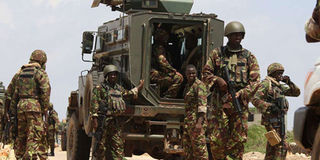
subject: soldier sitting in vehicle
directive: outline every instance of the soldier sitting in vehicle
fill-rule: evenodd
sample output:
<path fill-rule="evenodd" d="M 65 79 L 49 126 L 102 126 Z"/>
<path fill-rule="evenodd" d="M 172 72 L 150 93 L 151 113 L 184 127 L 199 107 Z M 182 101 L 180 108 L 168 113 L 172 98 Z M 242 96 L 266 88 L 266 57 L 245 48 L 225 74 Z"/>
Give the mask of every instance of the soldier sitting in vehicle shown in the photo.
<path fill-rule="evenodd" d="M 280 143 L 273 146 L 268 142 L 266 147 L 266 151 L 265 160 L 275 160 L 279 158 L 284 160 L 286 156 L 285 137 L 285 131 L 284 122 L 280 122 L 280 116 L 284 116 L 288 109 L 288 103 L 284 96 L 291 96 L 296 97 L 300 95 L 300 89 L 290 80 L 289 76 L 282 76 L 284 71 L 284 67 L 278 63 L 274 63 L 268 66 L 268 75 L 258 86 L 257 91 L 254 96 L 252 102 L 257 108 L 261 110 L 262 114 L 262 119 L 261 124 L 264 125 L 267 131 L 271 131 L 274 129 L 281 137 L 283 141 L 282 142 L 282 146 Z M 280 83 L 280 81 L 284 82 L 286 85 Z M 279 152 L 282 147 L 282 154 Z M 281 136 L 281 129 L 283 133 Z"/>
<path fill-rule="evenodd" d="M 150 76 L 151 83 L 155 83 L 160 86 L 160 95 L 165 97 L 168 98 L 176 98 L 181 85 L 183 81 L 183 76 L 174 68 L 172 66 L 168 61 L 167 58 L 166 47 L 169 37 L 169 36 L 168 32 L 161 28 L 159 28 L 155 31 L 154 36 L 154 43 L 152 51 L 152 61 L 151 63 L 152 67 L 151 71 Z"/>

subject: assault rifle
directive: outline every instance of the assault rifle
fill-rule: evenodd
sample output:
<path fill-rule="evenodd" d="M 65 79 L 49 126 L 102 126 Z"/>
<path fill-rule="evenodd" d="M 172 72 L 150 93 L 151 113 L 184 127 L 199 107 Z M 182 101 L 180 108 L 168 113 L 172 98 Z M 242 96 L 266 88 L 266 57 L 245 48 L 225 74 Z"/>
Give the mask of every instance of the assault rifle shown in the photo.
<path fill-rule="evenodd" d="M 98 145 L 99 142 L 101 141 L 103 134 L 105 123 L 106 117 L 107 105 L 105 103 L 101 103 L 100 105 L 99 103 L 98 119 L 98 126 L 94 134 L 93 135 L 95 138 L 95 144 L 94 142 L 92 153 L 94 157 L 96 154 L 97 149 Z"/>
<path fill-rule="evenodd" d="M 283 97 L 281 98 L 277 98 L 275 101 L 275 105 L 281 110 L 278 113 L 278 117 L 280 125 L 280 133 L 281 143 L 280 141 L 281 145 L 281 151 L 280 158 L 281 160 L 285 160 L 286 156 L 286 154 L 287 150 L 285 149 L 286 147 L 284 140 L 285 138 L 285 119 L 284 121 L 285 117 L 285 98 Z"/>
<path fill-rule="evenodd" d="M 228 92 L 231 94 L 233 106 L 235 107 L 236 111 L 238 114 L 242 124 L 243 126 L 242 115 L 242 111 L 240 103 L 237 97 L 236 96 L 235 86 L 233 81 L 231 81 L 230 76 L 229 70 L 227 65 L 226 64 L 223 68 L 224 74 L 224 79 L 225 79 L 228 86 Z"/>

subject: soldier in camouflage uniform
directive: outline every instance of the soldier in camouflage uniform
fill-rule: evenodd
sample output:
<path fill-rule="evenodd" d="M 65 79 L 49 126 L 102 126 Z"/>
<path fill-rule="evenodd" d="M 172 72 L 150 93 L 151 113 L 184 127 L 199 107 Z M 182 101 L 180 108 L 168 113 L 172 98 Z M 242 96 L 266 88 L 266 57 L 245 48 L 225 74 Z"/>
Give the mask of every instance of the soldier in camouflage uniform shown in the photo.
<path fill-rule="evenodd" d="M 184 93 L 184 98 L 186 103 L 185 112 L 184 126 L 183 137 L 183 145 L 186 155 L 186 160 L 208 160 L 208 153 L 206 143 L 206 139 L 205 135 L 207 123 L 206 117 L 207 107 L 207 92 L 206 87 L 203 82 L 200 81 L 197 77 L 197 71 L 194 65 L 188 65 L 186 68 L 186 76 L 188 81 Z"/>
<path fill-rule="evenodd" d="M 155 43 L 153 46 L 153 55 L 151 65 L 152 65 L 152 69 L 150 75 L 151 84 L 152 83 L 157 83 L 160 87 L 161 91 L 165 90 L 165 92 L 160 94 L 167 98 L 176 98 L 181 85 L 183 81 L 183 76 L 174 68 L 172 66 L 168 61 L 166 57 L 167 57 L 166 48 L 165 50 L 169 37 L 169 36 L 168 32 L 163 29 L 159 28 L 155 31 L 154 37 Z"/>
<path fill-rule="evenodd" d="M 94 156 L 98 160 L 102 160 L 105 156 L 105 159 L 110 160 L 115 160 L 124 159 L 124 143 L 122 137 L 121 137 L 123 121 L 123 117 L 120 116 L 126 110 L 124 99 L 133 98 L 137 98 L 139 90 L 141 90 L 145 81 L 140 80 L 140 84 L 134 88 L 129 91 L 125 89 L 117 83 L 118 76 L 119 72 L 116 66 L 112 65 L 106 65 L 104 68 L 104 72 L 105 80 L 102 84 L 95 87 L 92 92 L 93 94 L 91 103 L 91 107 L 90 114 L 93 120 L 94 131 L 98 126 L 98 114 L 107 114 L 107 111 L 111 112 L 112 116 L 107 116 L 105 121 L 103 137 L 99 143 L 98 148 Z M 108 110 L 103 113 L 100 112 L 104 110 Z M 102 107 L 107 107 L 103 110 Z"/>
<path fill-rule="evenodd" d="M 208 134 L 210 141 L 210 146 L 213 159 L 226 159 L 227 155 L 235 159 L 242 159 L 244 148 L 244 144 L 247 139 L 248 103 L 254 91 L 253 87 L 260 79 L 260 75 L 259 66 L 255 57 L 251 52 L 243 48 L 240 44 L 245 34 L 244 26 L 239 22 L 231 22 L 225 26 L 225 35 L 228 39 L 228 45 L 214 49 L 209 55 L 209 59 L 203 69 L 203 80 L 209 89 L 213 94 L 212 99 L 213 105 L 209 108 L 208 119 Z M 232 102 L 232 98 L 228 92 L 225 74 L 223 70 L 226 65 L 230 73 L 230 78 L 235 87 L 236 95 L 240 103 L 242 110 L 242 123 L 239 115 L 231 102 Z"/>
<path fill-rule="evenodd" d="M 286 113 L 288 109 L 288 104 L 284 96 L 291 96 L 296 97 L 300 95 L 300 89 L 290 80 L 289 76 L 282 76 L 284 71 L 284 67 L 278 63 L 274 63 L 269 66 L 267 71 L 269 75 L 258 85 L 257 90 L 251 102 L 262 112 L 262 119 L 261 124 L 265 126 L 266 130 L 269 131 L 275 129 L 279 135 L 281 131 L 279 117 L 280 112 L 281 114 L 280 108 L 274 104 L 275 100 L 282 97 L 285 101 L 284 112 Z M 275 160 L 280 158 L 285 160 L 285 157 L 280 157 L 281 144 L 279 144 L 272 146 L 267 142 L 265 160 Z M 286 85 L 280 83 L 280 81 L 284 82 Z"/>
<path fill-rule="evenodd" d="M 4 121 L 4 115 L 5 117 L 4 112 L 4 104 L 2 99 L 0 99 L 0 128 L 1 126 L 0 131 L 0 137 L 2 141 L 3 131 L 4 130 L 2 130 L 4 126 L 5 125 L 3 119 Z"/>
<path fill-rule="evenodd" d="M 50 149 L 50 154 L 48 155 L 52 156 L 56 155 L 54 154 L 55 144 L 55 138 L 56 134 L 58 131 L 58 127 L 59 121 L 57 112 L 53 109 L 53 105 L 54 104 L 50 103 L 49 111 L 48 122 L 48 142 Z"/>
<path fill-rule="evenodd" d="M 7 117 L 6 120 L 7 122 L 5 123 L 11 123 L 13 122 L 9 122 L 13 119 L 9 120 L 9 119 L 15 117 L 15 110 L 13 107 L 10 111 L 10 106 L 11 102 L 14 92 L 16 84 L 16 82 L 21 71 L 21 69 L 19 69 L 17 73 L 14 75 L 7 88 L 5 94 L 4 112 L 6 117 Z M 9 140 L 6 141 L 9 143 L 15 140 L 17 132 L 18 131 L 14 130 L 11 126 L 10 131 Z"/>
<path fill-rule="evenodd" d="M 15 154 L 17 159 L 47 159 L 47 154 L 46 147 L 41 144 L 46 140 L 45 134 L 46 135 L 44 128 L 45 128 L 43 117 L 44 114 L 47 119 L 47 113 L 49 107 L 50 91 L 51 90 L 47 73 L 45 71 L 45 66 L 47 59 L 45 52 L 41 50 L 33 51 L 28 64 L 22 66 L 20 72 L 17 76 L 17 79 L 13 82 L 15 83 L 14 90 L 10 106 L 10 110 L 15 110 L 16 107 L 18 123 L 18 134 L 14 144 Z"/>
<path fill-rule="evenodd" d="M 305 25 L 306 37 L 306 41 L 310 43 L 315 42 L 319 42 L 320 40 L 320 5 L 319 0 L 317 2 L 317 4 L 315 8 L 314 8 L 312 16 L 307 22 Z"/>

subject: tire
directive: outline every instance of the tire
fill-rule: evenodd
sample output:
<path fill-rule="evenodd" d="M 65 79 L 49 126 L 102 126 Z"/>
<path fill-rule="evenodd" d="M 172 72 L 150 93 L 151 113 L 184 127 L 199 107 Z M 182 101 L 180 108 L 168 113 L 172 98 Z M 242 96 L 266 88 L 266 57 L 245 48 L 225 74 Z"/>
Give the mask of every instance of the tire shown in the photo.
<path fill-rule="evenodd" d="M 71 116 L 71 119 L 70 119 L 67 131 L 67 159 L 70 160 L 89 160 L 91 143 L 91 138 L 90 138 L 86 135 L 84 130 L 80 128 L 79 120 L 78 119 L 75 113 Z"/>
<path fill-rule="evenodd" d="M 315 135 L 314 143 L 313 144 L 312 151 L 311 160 L 320 160 L 320 124 Z"/>
<path fill-rule="evenodd" d="M 63 131 L 61 135 L 61 149 L 62 151 L 66 151 L 67 149 L 67 136 L 66 131 Z"/>

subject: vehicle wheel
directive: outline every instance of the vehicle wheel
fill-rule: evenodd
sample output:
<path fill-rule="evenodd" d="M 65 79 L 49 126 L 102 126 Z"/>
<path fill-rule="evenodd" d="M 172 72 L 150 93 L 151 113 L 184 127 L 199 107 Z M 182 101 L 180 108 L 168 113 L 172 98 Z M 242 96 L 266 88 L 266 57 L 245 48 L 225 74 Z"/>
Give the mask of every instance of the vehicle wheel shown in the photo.
<path fill-rule="evenodd" d="M 163 150 L 164 149 L 163 146 L 164 146 L 163 142 L 153 142 L 154 143 L 151 143 L 149 151 L 148 149 L 148 154 L 153 158 L 157 159 L 161 159 L 165 158 L 165 154 Z"/>
<path fill-rule="evenodd" d="M 62 151 L 66 151 L 67 145 L 67 136 L 65 130 L 63 133 L 62 131 L 61 138 L 61 149 Z"/>
<path fill-rule="evenodd" d="M 91 139 L 85 133 L 85 131 L 80 128 L 80 126 L 77 116 L 76 118 L 76 114 L 73 114 L 69 122 L 67 133 L 67 159 L 70 160 L 88 160 L 90 155 Z"/>
<path fill-rule="evenodd" d="M 316 133 L 313 145 L 312 150 L 311 160 L 320 160 L 320 124 L 319 126 Z"/>
<path fill-rule="evenodd" d="M 90 134 L 91 133 L 93 128 L 92 125 L 91 118 L 89 116 L 89 111 L 91 107 L 91 101 L 93 85 L 93 79 L 92 74 L 88 74 L 86 77 L 85 87 L 84 96 L 84 104 L 82 108 L 82 114 L 84 127 L 86 134 Z"/>

